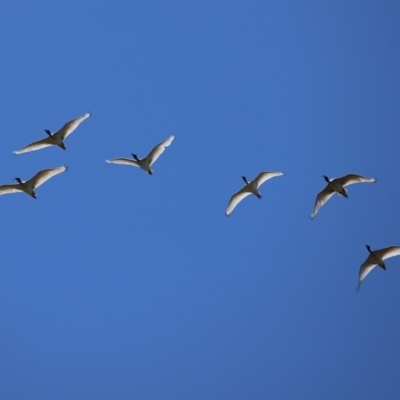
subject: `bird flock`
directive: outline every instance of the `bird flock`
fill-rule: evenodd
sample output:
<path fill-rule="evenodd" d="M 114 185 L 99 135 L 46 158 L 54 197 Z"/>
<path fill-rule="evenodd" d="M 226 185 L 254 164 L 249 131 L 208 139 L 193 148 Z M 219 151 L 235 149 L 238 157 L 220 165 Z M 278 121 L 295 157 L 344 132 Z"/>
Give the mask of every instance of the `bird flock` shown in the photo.
<path fill-rule="evenodd" d="M 377 179 L 354 174 L 349 174 L 342 177 L 331 179 L 324 175 L 322 176 L 328 184 L 317 195 L 313 210 L 310 216 L 311 220 L 315 217 L 322 206 L 336 193 L 341 196 L 348 198 L 346 186 L 357 183 L 375 183 Z M 33 142 L 13 153 L 19 155 L 42 149 L 51 146 L 57 146 L 66 151 L 65 140 L 84 121 L 90 117 L 92 113 L 88 112 L 83 115 L 64 124 L 62 128 L 53 133 L 46 129 L 47 137 Z M 0 185 L 0 195 L 19 192 L 23 192 L 36 199 L 35 189 L 53 177 L 67 171 L 67 166 L 58 167 L 42 170 L 35 174 L 31 179 L 24 181 L 17 177 L 13 179 L 18 183 Z M 104 160 L 108 163 L 139 167 L 152 176 L 153 172 L 151 167 L 165 150 L 175 139 L 175 135 L 172 135 L 154 147 L 146 157 L 140 158 L 135 154 L 131 154 L 132 158 L 122 157 Z M 265 171 L 260 173 L 254 180 L 248 181 L 246 177 L 241 176 L 246 185 L 230 198 L 225 214 L 229 216 L 241 201 L 253 193 L 258 199 L 262 198 L 258 188 L 268 180 L 275 177 L 284 176 L 283 172 Z M 359 291 L 362 283 L 366 276 L 377 266 L 386 270 L 385 260 L 394 256 L 400 255 L 400 246 L 391 246 L 378 250 L 371 250 L 370 246 L 366 245 L 369 255 L 360 268 L 356 290 Z"/>

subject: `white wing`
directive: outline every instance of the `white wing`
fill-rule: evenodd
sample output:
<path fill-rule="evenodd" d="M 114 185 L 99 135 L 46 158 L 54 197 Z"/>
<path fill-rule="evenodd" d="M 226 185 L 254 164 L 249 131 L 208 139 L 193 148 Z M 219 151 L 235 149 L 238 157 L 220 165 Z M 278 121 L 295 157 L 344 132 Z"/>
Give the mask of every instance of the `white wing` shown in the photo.
<path fill-rule="evenodd" d="M 364 263 L 360 266 L 359 275 L 359 279 L 358 284 L 356 288 L 357 291 L 359 291 L 361 286 L 362 282 L 369 273 L 375 268 L 377 264 L 373 261 L 370 260 L 372 259 L 371 254 Z"/>
<path fill-rule="evenodd" d="M 43 170 L 39 172 L 33 177 L 28 181 L 26 183 L 32 187 L 34 189 L 38 187 L 44 183 L 48 180 L 56 175 L 64 172 L 68 169 L 65 165 L 61 167 Z"/>
<path fill-rule="evenodd" d="M 136 160 L 127 158 L 115 158 L 117 159 L 105 160 L 107 163 L 114 164 L 121 164 L 126 165 L 135 166 L 139 167 L 139 163 Z"/>
<path fill-rule="evenodd" d="M 334 179 L 336 181 L 342 185 L 343 187 L 346 186 L 356 183 L 364 183 L 362 182 L 371 183 L 375 183 L 377 179 L 373 178 L 370 178 L 359 175 L 353 174 L 349 174 L 342 177 Z"/>
<path fill-rule="evenodd" d="M 166 147 L 170 146 L 170 145 L 173 141 L 175 139 L 175 135 L 171 135 L 170 137 L 152 149 L 152 151 L 147 155 L 146 159 L 149 166 L 151 166 L 159 157 L 164 151 Z"/>
<path fill-rule="evenodd" d="M 374 251 L 375 254 L 383 260 L 395 256 L 400 255 L 400 247 L 398 246 L 392 246 L 379 250 Z"/>
<path fill-rule="evenodd" d="M 82 116 L 68 122 L 58 131 L 54 134 L 54 136 L 58 136 L 62 141 L 68 137 L 82 122 L 91 116 L 91 113 L 88 112 Z"/>
<path fill-rule="evenodd" d="M 12 152 L 17 155 L 23 154 L 29 152 L 38 150 L 47 147 L 54 145 L 51 138 L 49 137 L 33 142 L 20 150 Z"/>
<path fill-rule="evenodd" d="M 318 211 L 332 196 L 335 193 L 333 189 L 329 188 L 329 183 L 323 190 L 319 192 L 317 196 L 312 214 L 311 213 L 310 217 L 312 220 L 316 215 Z"/>
<path fill-rule="evenodd" d="M 359 280 L 358 285 L 356 289 L 359 290 L 362 282 L 365 278 L 377 264 L 374 260 L 373 255 L 370 255 L 365 262 L 361 265 L 359 273 Z M 374 256 L 375 255 L 383 260 L 395 256 L 400 255 L 400 246 L 389 246 L 389 247 L 378 250 L 373 251 Z"/>
<path fill-rule="evenodd" d="M 256 183 L 257 187 L 257 188 L 266 181 L 274 177 L 281 176 L 285 174 L 282 172 L 262 172 L 252 181 Z"/>
<path fill-rule="evenodd" d="M 225 213 L 226 217 L 227 215 L 228 217 L 237 205 L 239 203 L 246 197 L 252 193 L 245 190 L 245 188 L 246 186 L 232 196 L 229 202 L 227 209 Z"/>
<path fill-rule="evenodd" d="M 19 183 L 17 184 L 12 184 L 4 185 L 0 186 L 0 195 L 8 194 L 13 193 L 24 191 L 21 189 L 21 185 Z"/>

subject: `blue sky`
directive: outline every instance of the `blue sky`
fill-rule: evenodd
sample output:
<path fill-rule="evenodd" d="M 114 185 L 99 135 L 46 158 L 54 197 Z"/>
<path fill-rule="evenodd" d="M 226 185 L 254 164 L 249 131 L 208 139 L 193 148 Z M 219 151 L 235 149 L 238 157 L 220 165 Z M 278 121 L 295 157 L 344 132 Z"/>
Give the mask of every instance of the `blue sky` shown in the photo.
<path fill-rule="evenodd" d="M 70 170 L 38 188 L 36 201 L 22 193 L 1 196 L 1 217 L 0 328 L 0 397 L 4 399 L 176 399 L 399 399 L 398 365 L 400 257 L 387 260 L 387 271 L 373 270 L 356 294 L 358 268 L 368 255 L 365 243 L 376 249 L 400 243 L 398 191 L 400 103 L 399 3 L 395 1 L 190 1 L 39 2 L 4 2 L 0 7 L 0 83 L 2 119 L 0 183 L 9 183 L 16 175 L 26 180 L 42 169 L 67 165 Z M 325 185 L 322 174 L 335 177 L 353 172 L 376 178 L 378 183 L 350 186 L 348 200 L 334 196 L 313 220 L 309 219 L 316 195 Z M 89 110 L 93 114 L 66 141 L 67 151 L 51 148 L 16 157 L 10 152 L 44 136 L 43 128 L 53 131 Z M 230 196 L 243 186 L 242 174 L 251 179 L 264 170 L 284 171 L 286 176 L 269 181 L 260 188 L 264 199 L 246 198 L 227 219 L 224 215 Z M 140 157 L 173 133 L 177 138 L 154 165 L 153 177 L 138 169 L 105 163 L 105 159 L 137 153 Z"/>

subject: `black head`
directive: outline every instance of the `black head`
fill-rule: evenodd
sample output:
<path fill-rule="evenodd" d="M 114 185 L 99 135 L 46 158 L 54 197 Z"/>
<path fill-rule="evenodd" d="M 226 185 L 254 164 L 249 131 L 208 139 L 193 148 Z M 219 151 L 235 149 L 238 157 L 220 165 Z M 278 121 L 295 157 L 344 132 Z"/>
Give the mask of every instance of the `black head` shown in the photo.
<path fill-rule="evenodd" d="M 367 250 L 371 253 L 372 253 L 371 249 L 369 245 L 366 245 Z"/>
<path fill-rule="evenodd" d="M 48 136 L 52 136 L 51 132 L 49 130 L 45 129 L 44 131 L 46 132 Z"/>
<path fill-rule="evenodd" d="M 248 182 L 245 176 L 242 176 L 242 178 L 247 185 L 248 183 Z"/>
<path fill-rule="evenodd" d="M 139 158 L 136 156 L 138 155 L 136 155 L 132 153 L 133 154 L 131 154 L 133 158 L 137 161 L 139 161 Z"/>
<path fill-rule="evenodd" d="M 325 179 L 325 181 L 329 183 L 330 181 L 328 177 L 324 175 L 321 176 Z"/>
<path fill-rule="evenodd" d="M 15 177 L 17 178 L 14 178 L 14 180 L 20 183 L 21 185 L 22 183 L 22 182 L 20 178 L 19 177 Z"/>

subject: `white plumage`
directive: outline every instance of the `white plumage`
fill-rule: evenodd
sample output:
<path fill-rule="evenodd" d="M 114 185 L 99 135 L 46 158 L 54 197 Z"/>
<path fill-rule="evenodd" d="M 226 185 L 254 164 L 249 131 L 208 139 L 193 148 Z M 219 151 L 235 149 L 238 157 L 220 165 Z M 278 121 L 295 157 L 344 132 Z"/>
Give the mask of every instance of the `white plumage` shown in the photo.
<path fill-rule="evenodd" d="M 13 193 L 20 192 L 24 192 L 36 199 L 36 193 L 34 190 L 51 178 L 58 174 L 62 173 L 67 171 L 68 167 L 64 166 L 43 170 L 39 172 L 29 180 L 23 181 L 19 178 L 13 178 L 19 183 L 15 184 L 9 184 L 0 186 L 0 195 L 8 194 Z"/>
<path fill-rule="evenodd" d="M 60 147 L 65 150 L 66 149 L 64 141 L 82 122 L 91 116 L 91 113 L 87 113 L 82 116 L 68 122 L 59 130 L 55 133 L 51 134 L 49 130 L 45 130 L 48 136 L 48 137 L 31 143 L 20 150 L 12 152 L 17 155 L 18 155 L 33 151 L 39 150 L 43 148 L 51 146 L 56 145 Z"/>
<path fill-rule="evenodd" d="M 382 269 L 386 270 L 385 264 L 383 260 L 399 255 L 400 255 L 400 246 L 392 246 L 378 250 L 372 251 L 371 250 L 369 245 L 366 245 L 367 249 L 370 253 L 368 257 L 365 262 L 361 266 L 359 272 L 359 277 L 358 284 L 356 290 L 359 291 L 362 282 L 369 273 L 378 265 Z"/>
<path fill-rule="evenodd" d="M 344 187 L 350 185 L 350 184 L 366 182 L 369 183 L 373 183 L 377 182 L 375 178 L 369 178 L 359 175 L 353 174 L 349 174 L 342 177 L 331 179 L 324 175 L 323 176 L 326 182 L 328 182 L 327 186 L 321 191 L 317 195 L 313 211 L 309 218 L 313 219 L 315 217 L 321 207 L 332 197 L 335 192 L 347 198 L 348 198 L 347 191 Z"/>
<path fill-rule="evenodd" d="M 133 159 L 123 157 L 114 159 L 106 160 L 107 163 L 116 164 L 120 164 L 134 166 L 139 167 L 151 175 L 153 174 L 153 170 L 150 168 L 164 151 L 166 147 L 170 146 L 170 144 L 175 140 L 175 135 L 171 135 L 170 137 L 153 148 L 149 154 L 144 158 L 140 159 L 134 154 L 132 154 Z"/>
<path fill-rule="evenodd" d="M 251 194 L 256 195 L 259 199 L 263 198 L 257 188 L 266 181 L 274 177 L 281 176 L 285 174 L 282 172 L 262 172 L 252 181 L 247 181 L 246 177 L 242 176 L 242 178 L 246 184 L 243 188 L 233 195 L 230 200 L 227 208 L 225 214 L 227 216 L 229 216 L 238 204 L 246 197 Z"/>

